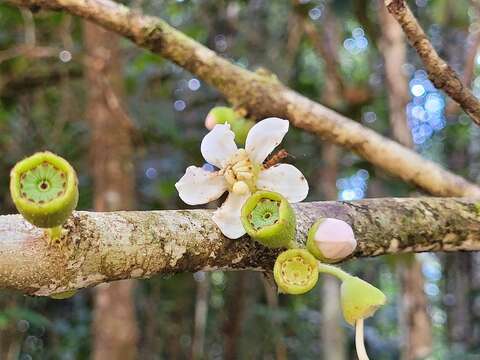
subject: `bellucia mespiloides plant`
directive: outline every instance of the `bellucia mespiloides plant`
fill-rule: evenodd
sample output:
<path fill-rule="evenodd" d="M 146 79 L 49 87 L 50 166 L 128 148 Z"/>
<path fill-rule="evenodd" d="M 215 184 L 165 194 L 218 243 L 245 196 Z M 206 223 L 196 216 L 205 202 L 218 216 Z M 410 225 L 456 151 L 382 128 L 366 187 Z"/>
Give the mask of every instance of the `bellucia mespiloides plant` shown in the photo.
<path fill-rule="evenodd" d="M 246 232 L 254 240 L 265 246 L 273 248 L 290 248 L 277 256 L 273 271 L 279 292 L 298 295 L 310 291 L 318 281 L 318 273 L 325 273 L 333 275 L 342 280 L 341 291 L 341 304 L 345 320 L 356 328 L 356 350 L 360 360 L 369 360 L 364 345 L 363 319 L 371 315 L 387 300 L 381 291 L 364 281 L 347 273 L 339 268 L 326 264 L 340 261 L 351 255 L 357 246 L 356 240 L 351 226 L 342 220 L 330 218 L 321 218 L 314 223 L 308 234 L 307 249 L 299 249 L 295 239 L 296 233 L 296 216 L 289 203 L 303 200 L 308 192 L 308 185 L 302 174 L 291 165 L 281 164 L 270 168 L 265 160 L 269 153 L 280 143 L 288 129 L 288 121 L 275 118 L 266 119 L 253 126 L 246 137 L 243 125 L 230 128 L 238 119 L 232 108 L 216 107 L 207 116 L 206 127 L 213 130 L 202 140 L 201 150 L 205 160 L 221 169 L 213 173 L 193 166 L 189 167 L 176 186 L 180 196 L 186 203 L 193 205 L 207 203 L 220 197 L 226 190 L 230 193 L 225 203 L 213 214 L 213 219 L 225 236 L 232 238 L 238 238 Z M 237 149 L 234 139 L 241 144 L 245 141 L 245 149 Z"/>
<path fill-rule="evenodd" d="M 308 193 L 308 184 L 302 173 L 295 167 L 289 164 L 279 164 L 269 167 L 263 165 L 267 157 L 281 142 L 289 127 L 289 121 L 277 118 L 267 118 L 254 125 L 248 133 L 245 143 L 245 148 L 238 148 L 234 141 L 235 135 L 228 124 L 217 124 L 203 139 L 201 145 L 201 152 L 205 160 L 220 169 L 212 173 L 196 166 L 187 167 L 185 175 L 175 185 L 182 200 L 189 205 L 197 205 L 207 203 L 217 199 L 228 190 L 229 195 L 221 207 L 216 210 L 212 218 L 224 235 L 232 239 L 238 238 L 246 233 L 241 220 L 241 208 L 248 198 L 258 190 L 265 190 L 277 192 L 289 201 L 294 203 L 304 200 Z"/>

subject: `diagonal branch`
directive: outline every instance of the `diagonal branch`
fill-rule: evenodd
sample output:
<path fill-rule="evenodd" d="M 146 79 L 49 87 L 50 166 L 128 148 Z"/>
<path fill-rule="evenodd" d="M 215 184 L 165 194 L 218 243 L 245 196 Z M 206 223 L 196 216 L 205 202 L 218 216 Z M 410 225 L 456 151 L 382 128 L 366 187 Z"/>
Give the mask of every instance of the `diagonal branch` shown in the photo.
<path fill-rule="evenodd" d="M 451 98 L 457 102 L 476 124 L 480 125 L 480 103 L 469 88 L 462 81 L 459 75 L 441 58 L 433 47 L 419 23 L 404 0 L 384 0 L 388 10 L 395 18 L 401 26 L 407 37 L 410 43 L 415 49 L 422 60 L 430 79 L 436 87 L 445 91 Z"/>
<path fill-rule="evenodd" d="M 161 19 L 144 15 L 125 6 L 109 0 L 8 0 L 12 4 L 31 7 L 44 7 L 50 9 L 62 9 L 81 17 L 89 19 L 104 27 L 130 39 L 137 44 L 163 56 L 195 74 L 222 92 L 234 106 L 245 108 L 251 116 L 258 118 L 269 116 L 277 116 L 289 119 L 296 126 L 353 151 L 380 168 L 435 195 L 444 196 L 480 196 L 480 188 L 395 142 L 386 138 L 348 118 L 341 115 L 293 91 L 279 82 L 275 77 L 252 72 L 233 64 L 170 26 Z"/>
<path fill-rule="evenodd" d="M 28 224 L 18 215 L 0 216 L 0 287 L 16 289 L 28 294 L 43 295 L 95 285 L 99 283 L 127 278 L 145 278 L 157 274 L 219 269 L 231 270 L 238 269 L 271 270 L 277 252 L 264 248 L 246 237 L 235 240 L 224 238 L 211 219 L 211 210 L 172 210 L 168 211 L 99 213 L 89 212 L 76 212 L 65 225 L 66 233 L 62 239 L 62 247 L 48 246 L 43 231 Z M 480 250 L 480 221 L 476 203 L 467 199 L 443 198 L 388 198 L 348 202 L 314 202 L 295 205 L 298 220 L 297 241 L 304 241 L 308 229 L 317 218 L 329 216 L 345 220 L 352 225 L 359 244 L 355 257 L 374 256 L 391 253 L 436 251 Z"/>

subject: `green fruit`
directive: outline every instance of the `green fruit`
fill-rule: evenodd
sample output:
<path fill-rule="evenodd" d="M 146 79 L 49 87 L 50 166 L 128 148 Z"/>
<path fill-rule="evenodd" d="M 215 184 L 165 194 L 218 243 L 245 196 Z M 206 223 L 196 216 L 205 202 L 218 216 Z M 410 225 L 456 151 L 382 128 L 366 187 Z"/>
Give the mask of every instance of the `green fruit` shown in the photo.
<path fill-rule="evenodd" d="M 311 290 L 316 285 L 318 278 L 317 260 L 305 249 L 290 249 L 281 253 L 277 258 L 274 267 L 274 278 L 278 287 L 280 292 L 296 295 L 305 293 Z"/>
<path fill-rule="evenodd" d="M 365 281 L 357 277 L 349 276 L 342 282 L 341 289 L 341 305 L 344 317 L 349 324 L 354 325 L 357 320 L 363 319 L 372 316 L 378 308 L 386 303 L 386 296 L 377 288 Z"/>
<path fill-rule="evenodd" d="M 277 193 L 268 191 L 258 191 L 248 198 L 241 210 L 241 220 L 246 232 L 256 241 L 267 247 L 273 248 L 292 247 L 295 242 L 296 224 L 296 218 L 293 210 L 289 203 L 284 197 Z"/>
<path fill-rule="evenodd" d="M 218 106 L 211 109 L 206 119 L 206 126 L 209 130 L 213 128 L 215 124 L 229 124 L 231 128 L 235 135 L 235 139 L 236 143 L 243 146 L 245 143 L 248 133 L 250 129 L 255 123 L 254 121 L 245 119 L 236 113 L 231 107 Z"/>
<path fill-rule="evenodd" d="M 62 225 L 68 218 L 77 205 L 78 199 L 78 182 L 76 172 L 67 161 L 60 157 L 50 152 L 39 152 L 17 163 L 10 173 L 10 190 L 12 198 L 18 210 L 27 221 L 40 228 L 52 228 Z"/>

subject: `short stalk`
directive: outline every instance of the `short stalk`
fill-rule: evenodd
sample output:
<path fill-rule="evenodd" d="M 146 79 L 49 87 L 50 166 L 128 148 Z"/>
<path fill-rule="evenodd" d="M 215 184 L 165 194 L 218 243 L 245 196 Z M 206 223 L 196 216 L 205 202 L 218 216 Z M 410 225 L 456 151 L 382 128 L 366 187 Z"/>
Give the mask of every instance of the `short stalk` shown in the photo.
<path fill-rule="evenodd" d="M 292 242 L 291 240 L 288 244 L 287 249 L 297 249 L 299 248 L 298 244 L 294 239 Z"/>
<path fill-rule="evenodd" d="M 62 236 L 62 226 L 57 226 L 55 227 L 49 228 L 47 229 L 47 233 L 51 240 L 56 240 L 61 238 Z"/>

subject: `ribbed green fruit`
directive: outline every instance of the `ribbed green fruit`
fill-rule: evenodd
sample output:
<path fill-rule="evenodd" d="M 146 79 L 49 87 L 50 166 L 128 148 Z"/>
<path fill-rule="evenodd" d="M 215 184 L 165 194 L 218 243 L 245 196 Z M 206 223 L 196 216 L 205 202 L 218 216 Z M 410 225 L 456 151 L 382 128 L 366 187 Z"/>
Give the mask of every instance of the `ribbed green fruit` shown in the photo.
<path fill-rule="evenodd" d="M 251 238 L 265 246 L 271 248 L 285 248 L 292 247 L 295 242 L 296 224 L 296 219 L 294 211 L 287 200 L 281 195 L 275 192 L 265 191 L 258 191 L 248 198 L 241 210 L 241 220 L 245 230 Z"/>
<path fill-rule="evenodd" d="M 39 152 L 17 163 L 10 173 L 10 190 L 12 198 L 18 210 L 27 221 L 40 228 L 52 228 L 62 225 L 68 218 L 76 207 L 78 202 L 78 182 L 76 172 L 69 163 L 64 159 L 50 152 Z"/>
<path fill-rule="evenodd" d="M 310 291 L 316 284 L 318 280 L 318 274 L 317 261 L 306 249 L 290 249 L 281 253 L 277 258 L 274 267 L 274 278 L 280 292 L 288 294 L 298 295 Z"/>

